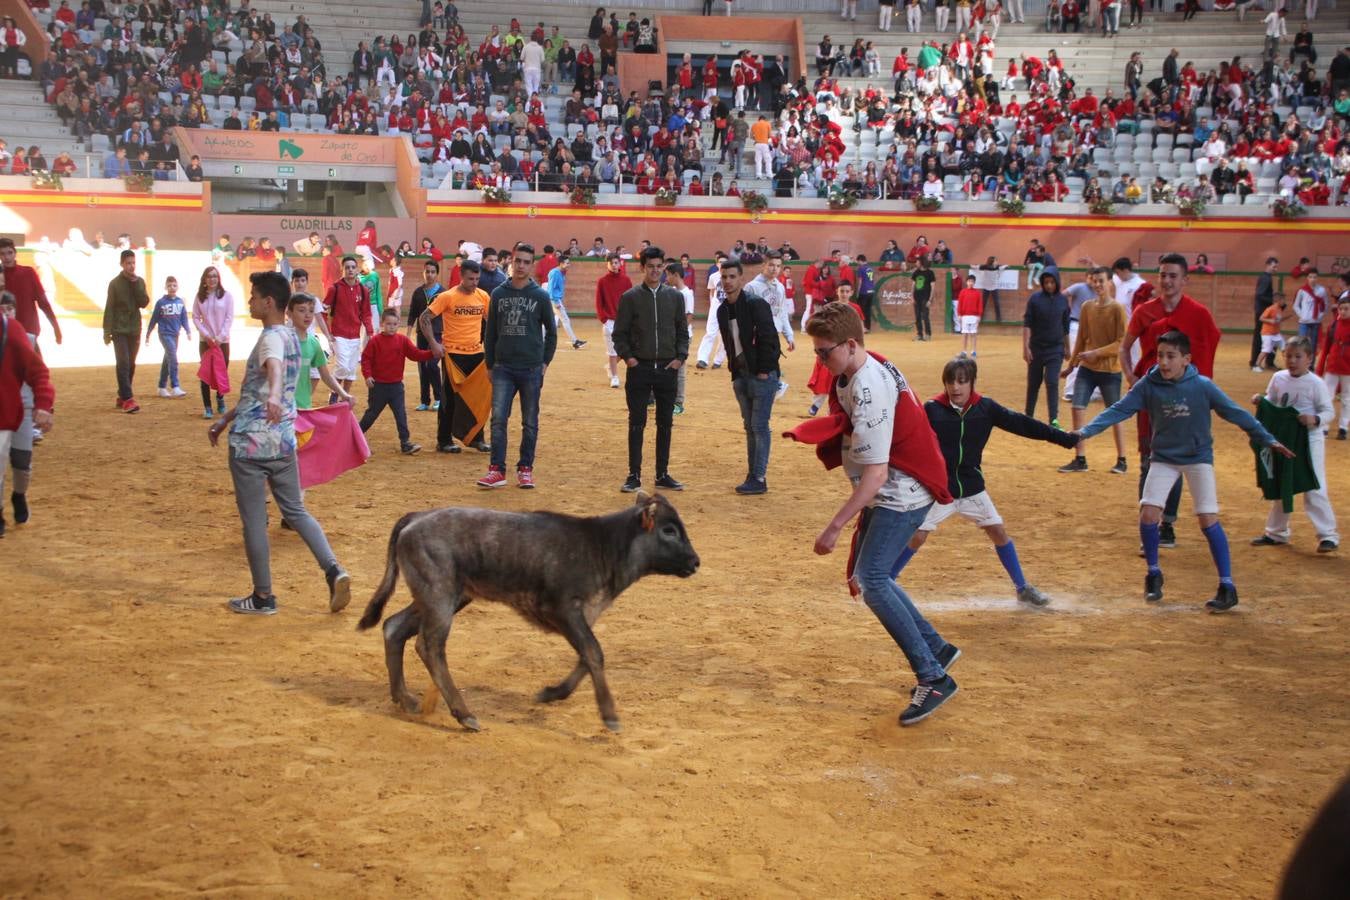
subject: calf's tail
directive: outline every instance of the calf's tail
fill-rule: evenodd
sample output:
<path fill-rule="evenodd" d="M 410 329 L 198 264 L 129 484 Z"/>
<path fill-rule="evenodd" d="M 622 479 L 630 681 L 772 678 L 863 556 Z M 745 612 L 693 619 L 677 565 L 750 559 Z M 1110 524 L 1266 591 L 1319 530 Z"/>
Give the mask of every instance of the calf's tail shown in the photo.
<path fill-rule="evenodd" d="M 399 573 L 397 557 L 397 542 L 402 532 L 416 517 L 416 513 L 409 513 L 402 517 L 393 527 L 388 544 L 386 571 L 357 626 L 357 630 L 364 631 L 378 624 L 381 619 L 385 605 L 395 589 Z"/>

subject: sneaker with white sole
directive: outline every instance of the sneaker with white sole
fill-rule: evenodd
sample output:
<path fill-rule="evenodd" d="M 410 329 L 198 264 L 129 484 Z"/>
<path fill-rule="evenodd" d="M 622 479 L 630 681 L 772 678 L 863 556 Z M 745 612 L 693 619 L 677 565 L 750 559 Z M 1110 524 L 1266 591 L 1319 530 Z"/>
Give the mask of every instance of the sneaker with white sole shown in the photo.
<path fill-rule="evenodd" d="M 616 375 L 612 375 L 610 378 L 610 388 L 620 388 L 620 378 Z"/>
<path fill-rule="evenodd" d="M 170 397 L 176 399 L 187 396 L 187 392 L 182 389 L 181 386 L 175 386 L 170 391 Z"/>
<path fill-rule="evenodd" d="M 900 714 L 899 725 L 904 726 L 916 724 L 929 716 L 958 692 L 958 686 L 949 674 L 933 683 L 921 683 L 912 690 L 910 705 Z"/>
<path fill-rule="evenodd" d="M 341 611 L 349 604 L 351 596 L 351 578 L 348 572 L 340 565 L 335 563 L 324 575 L 330 591 L 330 611 L 334 613 Z"/>
<path fill-rule="evenodd" d="M 939 664 L 943 667 L 944 671 L 948 670 L 962 655 L 962 651 L 955 645 L 947 644 L 942 651 L 938 652 L 935 656 Z"/>
<path fill-rule="evenodd" d="M 1123 457 L 1118 457 L 1116 463 L 1109 471 L 1110 474 L 1117 474 L 1119 475 L 1128 473 L 1128 465 L 1127 460 Z"/>
<path fill-rule="evenodd" d="M 775 396 L 775 400 L 780 399 L 786 394 L 790 387 L 788 382 L 780 380 Z"/>
<path fill-rule="evenodd" d="M 166 388 L 162 387 L 158 389 L 157 393 L 160 398 L 167 399 L 171 397 L 171 392 Z"/>
<path fill-rule="evenodd" d="M 516 473 L 517 486 L 521 489 L 534 489 L 536 486 L 532 472 L 532 467 L 526 467 L 522 466 L 517 468 Z"/>
<path fill-rule="evenodd" d="M 250 593 L 247 597 L 230 599 L 228 605 L 231 611 L 239 614 L 250 615 L 275 615 L 277 611 L 276 596 L 260 597 L 255 593 Z"/>
<path fill-rule="evenodd" d="M 504 470 L 495 466 L 490 466 L 486 474 L 476 482 L 477 486 L 489 489 L 507 486 L 507 479 L 504 473 Z"/>

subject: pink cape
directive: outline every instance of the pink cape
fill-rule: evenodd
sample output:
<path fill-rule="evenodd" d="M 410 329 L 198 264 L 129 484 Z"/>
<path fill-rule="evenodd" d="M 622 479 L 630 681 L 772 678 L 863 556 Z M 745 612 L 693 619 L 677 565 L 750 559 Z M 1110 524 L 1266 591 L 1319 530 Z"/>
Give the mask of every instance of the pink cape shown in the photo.
<path fill-rule="evenodd" d="M 210 346 L 202 356 L 197 373 L 197 378 L 222 395 L 230 393 L 231 388 L 227 364 L 219 346 Z"/>
<path fill-rule="evenodd" d="M 347 471 L 361 466 L 371 454 L 364 435 L 349 405 L 344 403 L 313 409 L 298 410 L 295 425 L 297 440 L 297 454 L 301 488 L 308 488 L 331 481 Z"/>

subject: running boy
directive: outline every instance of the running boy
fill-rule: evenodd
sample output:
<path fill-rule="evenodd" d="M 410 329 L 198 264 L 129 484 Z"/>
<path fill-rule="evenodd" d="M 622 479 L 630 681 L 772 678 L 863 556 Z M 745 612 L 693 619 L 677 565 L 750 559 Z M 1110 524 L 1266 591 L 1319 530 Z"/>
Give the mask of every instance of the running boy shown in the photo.
<path fill-rule="evenodd" d="M 407 421 L 404 384 L 405 360 L 429 361 L 443 356 L 440 344 L 426 350 L 417 348 L 407 336 L 400 332 L 401 312 L 391 306 L 383 312 L 380 322 L 380 330 L 367 344 L 362 353 L 361 364 L 362 374 L 369 389 L 368 407 L 359 424 L 363 432 L 367 432 L 387 406 L 393 411 L 402 454 L 413 455 L 421 450 L 420 445 L 411 442 Z"/>
<path fill-rule="evenodd" d="M 1317 373 L 1322 378 L 1334 400 L 1339 389 L 1341 408 L 1338 424 L 1337 440 L 1347 440 L 1347 428 L 1350 424 L 1350 356 L 1350 291 L 1341 295 L 1337 302 L 1337 316 L 1331 323 L 1318 360 Z"/>
<path fill-rule="evenodd" d="M 146 328 L 145 342 L 148 347 L 152 334 L 157 330 L 164 353 L 159 375 L 158 394 L 161 398 L 180 398 L 187 395 L 180 387 L 177 353 L 179 335 L 182 331 L 190 341 L 191 333 L 186 304 L 177 296 L 178 284 L 176 277 L 168 276 L 165 282 L 165 295 L 157 300 Z"/>
<path fill-rule="evenodd" d="M 1088 438 L 1139 413 L 1147 412 L 1151 425 L 1151 452 L 1150 465 L 1140 500 L 1140 533 L 1148 568 L 1145 580 L 1145 600 L 1158 602 L 1163 596 L 1164 577 L 1159 564 L 1160 528 L 1164 505 L 1174 485 L 1184 474 L 1203 533 L 1208 542 L 1220 580 L 1216 595 L 1204 605 L 1214 613 L 1230 609 L 1239 602 L 1233 582 L 1228 540 L 1220 522 L 1215 479 L 1211 412 L 1243 429 L 1254 440 L 1289 458 L 1293 455 L 1248 413 L 1235 404 L 1207 377 L 1200 375 L 1191 362 L 1191 343 L 1186 334 L 1173 329 L 1158 337 L 1156 344 L 1157 364 L 1129 390 L 1125 397 L 1094 418 L 1076 437 Z"/>
<path fill-rule="evenodd" d="M 835 378 L 829 390 L 834 433 L 813 436 L 822 446 L 816 451 L 829 468 L 842 464 L 852 486 L 850 495 L 815 541 L 814 552 L 823 555 L 832 552 L 845 525 L 862 514 L 850 580 L 860 587 L 864 600 L 902 650 L 917 678 L 910 705 L 899 716 L 900 725 L 913 725 L 930 715 L 957 692 L 957 685 L 946 670 L 961 655 L 958 648 L 942 639 L 890 574 L 896 547 L 909 542 L 934 502 L 950 503 L 942 455 L 918 401 L 903 375 L 890 363 L 865 351 L 862 317 L 848 304 L 835 302 L 817 308 L 806 325 L 816 356 Z M 803 424 L 799 429 L 819 429 L 830 420 Z"/>
<path fill-rule="evenodd" d="M 975 278 L 971 276 L 965 279 L 965 288 L 958 293 L 956 304 L 956 310 L 958 330 L 962 336 L 962 353 L 969 352 L 972 357 L 976 356 L 978 331 L 984 308 L 983 292 L 975 287 Z"/>
<path fill-rule="evenodd" d="M 924 409 L 945 460 L 951 502 L 932 506 L 917 531 L 897 559 L 891 573 L 892 578 L 896 577 L 936 528 L 953 514 L 958 514 L 982 528 L 993 542 L 998 556 L 1014 585 L 1018 600 L 1038 607 L 1047 605 L 1049 598 L 1025 580 L 1015 547 L 986 488 L 981 467 L 982 453 L 995 427 L 1026 438 L 1045 441 L 1068 447 L 1075 445 L 1073 437 L 1044 423 L 1006 408 L 974 391 L 978 365 L 972 357 L 960 356 L 945 364 L 942 375 L 944 391 L 925 404 Z"/>
<path fill-rule="evenodd" d="M 1251 370 L 1257 374 L 1263 372 L 1268 360 L 1272 360 L 1275 353 L 1286 345 L 1280 327 L 1283 321 L 1294 315 L 1287 311 L 1288 306 L 1284 293 L 1276 293 L 1272 304 L 1262 311 L 1260 317 L 1261 327 L 1261 350 L 1257 363 Z"/>
<path fill-rule="evenodd" d="M 1253 395 L 1252 402 L 1259 407 L 1262 397 L 1275 406 L 1291 407 L 1298 412 L 1298 424 L 1307 429 L 1309 460 L 1320 487 L 1303 493 L 1305 512 L 1315 528 L 1319 542 L 1317 549 L 1321 554 L 1335 551 L 1340 543 L 1336 519 L 1329 497 L 1326 477 L 1324 424 L 1329 422 L 1333 414 L 1332 399 L 1325 382 L 1310 370 L 1313 356 L 1312 346 L 1306 337 L 1298 336 L 1289 341 L 1285 351 L 1286 370 L 1276 372 L 1271 378 L 1265 393 Z M 1270 546 L 1289 543 L 1290 534 L 1290 513 L 1286 512 L 1282 500 L 1273 500 L 1263 535 L 1250 541 L 1254 546 Z"/>

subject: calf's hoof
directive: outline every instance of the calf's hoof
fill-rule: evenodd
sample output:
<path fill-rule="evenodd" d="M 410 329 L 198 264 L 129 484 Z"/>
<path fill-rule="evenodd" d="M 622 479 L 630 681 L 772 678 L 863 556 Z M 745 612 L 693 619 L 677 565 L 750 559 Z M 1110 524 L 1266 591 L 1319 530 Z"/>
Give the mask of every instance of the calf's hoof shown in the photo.
<path fill-rule="evenodd" d="M 622 731 L 622 727 L 618 719 L 604 719 L 603 721 L 606 728 L 611 732 L 618 733 Z"/>
<path fill-rule="evenodd" d="M 458 720 L 462 727 L 467 730 L 473 732 L 477 732 L 481 731 L 481 727 L 476 717 L 470 715 Z"/>
<path fill-rule="evenodd" d="M 535 696 L 536 702 L 545 703 L 550 703 L 559 701 L 567 698 L 571 693 L 561 689 L 557 686 L 549 686 L 540 690 Z"/>
<path fill-rule="evenodd" d="M 421 709 L 421 704 L 419 700 L 410 693 L 405 691 L 400 695 L 393 697 L 394 701 L 401 710 L 410 713 L 419 713 Z"/>

